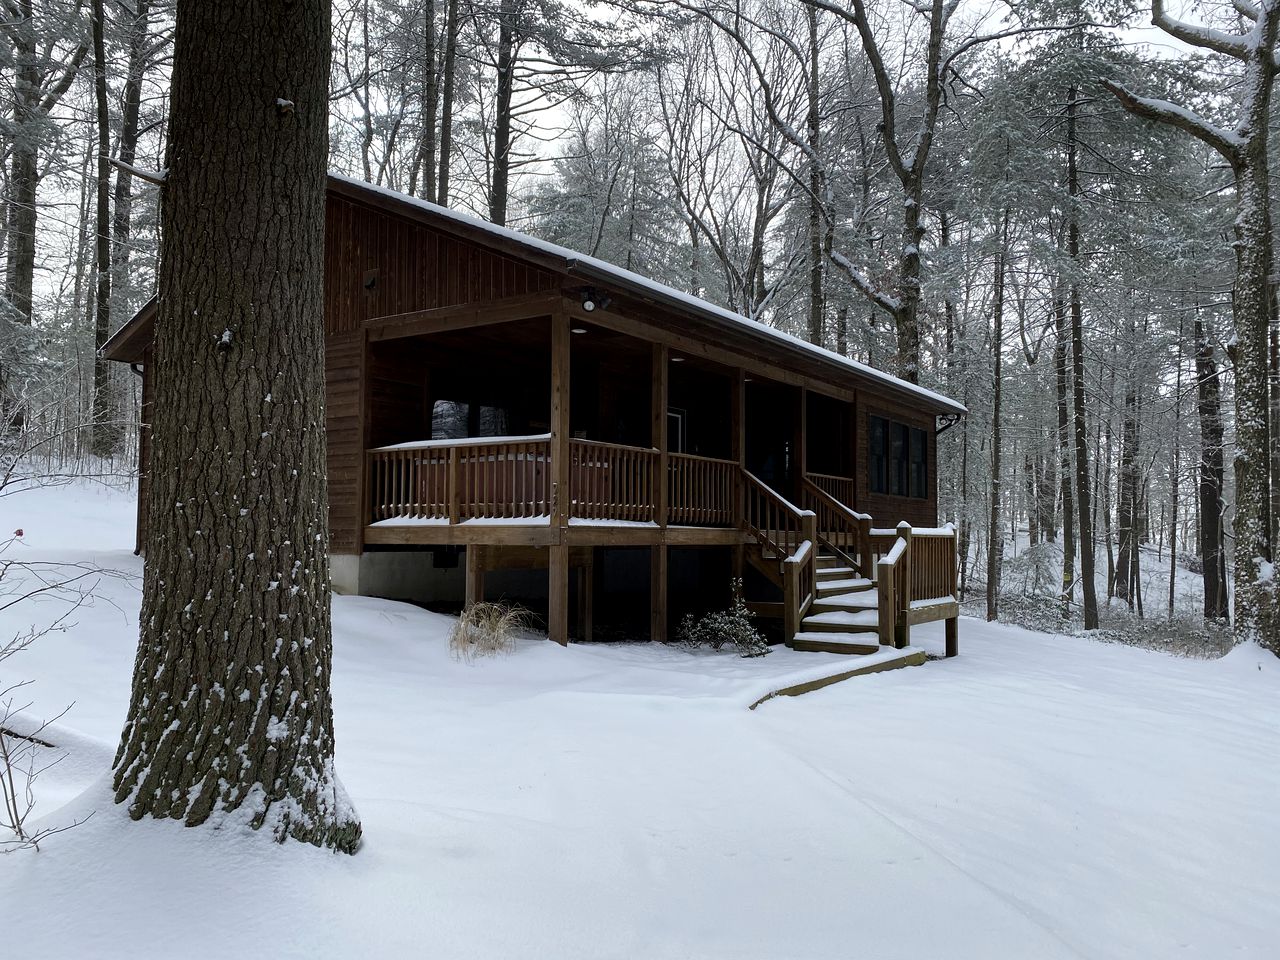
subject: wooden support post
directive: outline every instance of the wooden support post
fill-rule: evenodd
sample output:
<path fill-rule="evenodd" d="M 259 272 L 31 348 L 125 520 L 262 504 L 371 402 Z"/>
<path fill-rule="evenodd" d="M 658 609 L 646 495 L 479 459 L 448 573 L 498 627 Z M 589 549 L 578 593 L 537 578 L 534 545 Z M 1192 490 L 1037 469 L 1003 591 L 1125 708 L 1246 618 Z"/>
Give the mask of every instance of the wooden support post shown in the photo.
<path fill-rule="evenodd" d="M 958 655 L 958 617 L 952 617 L 945 620 L 945 656 L 949 658 L 954 657 Z"/>
<path fill-rule="evenodd" d="M 808 460 L 807 456 L 808 442 L 807 432 L 808 410 L 808 389 L 801 386 L 800 393 L 800 407 L 798 421 L 798 436 L 796 444 L 796 491 L 801 490 L 801 482 L 808 472 Z"/>
<path fill-rule="evenodd" d="M 595 548 L 590 548 L 587 552 L 587 558 L 579 573 L 579 631 L 583 642 L 592 642 L 593 638 Z"/>
<path fill-rule="evenodd" d="M 746 460 L 746 379 L 745 370 L 739 366 L 736 371 L 736 375 L 731 412 L 731 429 L 732 457 L 739 465 L 739 474 L 735 477 L 734 492 L 734 519 L 739 526 L 743 526 L 745 513 L 745 487 L 742 481 L 741 471 L 745 470 Z M 739 550 L 736 562 L 741 577 L 741 551 Z"/>
<path fill-rule="evenodd" d="M 878 618 L 878 629 L 879 641 L 882 646 L 889 646 L 894 644 L 895 637 L 897 605 L 895 575 L 896 565 L 880 564 L 877 570 Z"/>
<path fill-rule="evenodd" d="M 798 603 L 799 583 L 799 565 L 791 562 L 783 562 L 783 586 L 784 642 L 790 645 L 799 631 Z"/>
<path fill-rule="evenodd" d="M 668 638 L 667 628 L 668 620 L 668 549 L 665 543 L 657 543 L 651 549 L 651 640 L 665 643 Z"/>
<path fill-rule="evenodd" d="M 548 581 L 548 635 L 550 639 L 562 645 L 567 645 L 568 640 L 569 600 L 569 549 L 567 543 L 562 542 L 549 546 Z"/>
<path fill-rule="evenodd" d="M 897 527 L 897 534 L 905 543 L 899 566 L 899 575 L 897 579 L 897 609 L 895 617 L 894 644 L 899 649 L 909 646 L 910 640 L 910 625 L 907 618 L 907 613 L 911 608 L 913 575 L 912 562 L 912 527 L 907 521 L 901 521 Z"/>
<path fill-rule="evenodd" d="M 449 449 L 448 478 L 449 516 L 449 524 L 458 524 L 460 517 L 459 462 L 459 448 L 455 446 Z"/>
<path fill-rule="evenodd" d="M 571 509 L 569 440 L 570 436 L 570 336 L 568 315 L 560 309 L 551 317 L 551 395 L 550 399 L 552 506 L 551 526 L 555 528 L 567 528 Z"/>
<path fill-rule="evenodd" d="M 669 493 L 669 443 L 668 432 L 669 382 L 669 351 L 666 345 L 654 344 L 652 348 L 651 445 L 659 451 L 653 487 L 654 493 L 654 521 L 661 527 L 667 526 Z"/>
<path fill-rule="evenodd" d="M 478 544 L 468 544 L 465 549 L 465 607 L 469 608 L 476 603 L 483 602 L 484 596 L 484 548 Z"/>

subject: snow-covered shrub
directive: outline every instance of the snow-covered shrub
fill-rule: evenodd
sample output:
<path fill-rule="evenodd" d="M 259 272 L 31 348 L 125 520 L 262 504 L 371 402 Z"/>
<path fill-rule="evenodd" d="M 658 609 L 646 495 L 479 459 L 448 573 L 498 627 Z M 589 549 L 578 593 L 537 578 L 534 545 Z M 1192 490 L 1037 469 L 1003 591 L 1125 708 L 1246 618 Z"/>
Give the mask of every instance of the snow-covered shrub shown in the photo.
<path fill-rule="evenodd" d="M 727 610 L 711 612 L 700 617 L 689 614 L 682 619 L 677 634 L 680 644 L 690 648 L 708 647 L 717 651 L 727 645 L 732 645 L 741 657 L 754 657 L 767 655 L 770 651 L 766 639 L 751 623 L 752 616 L 741 596 L 742 581 L 736 579 L 733 583 L 733 602 Z"/>
<path fill-rule="evenodd" d="M 531 622 L 529 613 L 521 608 L 495 603 L 479 602 L 464 610 L 450 632 L 449 639 L 450 650 L 455 659 L 471 662 L 476 658 L 513 653 L 518 635 L 529 628 Z"/>

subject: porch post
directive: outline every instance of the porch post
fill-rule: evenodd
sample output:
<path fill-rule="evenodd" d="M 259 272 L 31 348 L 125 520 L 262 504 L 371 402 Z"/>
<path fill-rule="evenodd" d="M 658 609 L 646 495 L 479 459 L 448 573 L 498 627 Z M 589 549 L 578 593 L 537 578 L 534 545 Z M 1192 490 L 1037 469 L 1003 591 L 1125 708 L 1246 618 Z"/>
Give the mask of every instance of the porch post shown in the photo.
<path fill-rule="evenodd" d="M 484 589 L 483 546 L 476 544 L 468 544 L 465 548 L 465 607 L 469 609 L 476 603 L 483 601 Z"/>
<path fill-rule="evenodd" d="M 732 391 L 731 414 L 731 458 L 739 464 L 739 473 L 734 477 L 733 502 L 735 524 L 740 528 L 744 524 L 745 506 L 745 490 L 740 471 L 745 470 L 745 403 L 746 381 L 745 370 L 740 367 L 736 369 Z M 732 564 L 732 578 L 741 583 L 743 577 L 744 555 L 744 544 L 739 542 L 733 547 Z"/>
<path fill-rule="evenodd" d="M 668 559 L 665 532 L 668 520 L 669 478 L 668 435 L 669 351 L 665 344 L 654 344 L 652 348 L 651 444 L 658 452 L 654 490 L 654 518 L 659 527 L 658 538 L 651 548 L 651 639 L 660 642 L 667 641 L 668 607 Z"/>
<path fill-rule="evenodd" d="M 551 316 L 551 395 L 550 400 L 552 507 L 550 523 L 555 539 L 549 550 L 548 575 L 548 637 L 563 646 L 568 643 L 569 585 L 567 530 L 571 509 L 570 449 L 570 336 L 568 314 L 558 307 Z"/>
<path fill-rule="evenodd" d="M 800 391 L 800 409 L 798 421 L 797 463 L 798 469 L 796 474 L 798 481 L 802 481 L 808 474 L 807 451 L 808 442 L 807 433 L 808 389 L 802 386 Z M 800 483 L 797 483 L 797 490 L 800 490 Z"/>

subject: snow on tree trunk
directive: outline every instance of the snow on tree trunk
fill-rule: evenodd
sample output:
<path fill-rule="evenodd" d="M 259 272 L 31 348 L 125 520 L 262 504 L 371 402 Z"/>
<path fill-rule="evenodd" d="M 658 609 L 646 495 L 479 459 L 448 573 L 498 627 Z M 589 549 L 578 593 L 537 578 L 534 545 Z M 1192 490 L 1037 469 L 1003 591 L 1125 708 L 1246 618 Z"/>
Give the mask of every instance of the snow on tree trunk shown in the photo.
<path fill-rule="evenodd" d="M 334 740 L 330 692 L 331 646 L 323 393 L 322 277 L 330 11 L 322 0 L 271 0 L 234 9 L 197 0 L 179 0 L 177 11 L 166 184 L 162 194 L 162 250 L 153 378 L 155 392 L 147 549 L 140 640 L 129 713 L 113 768 L 116 801 L 127 803 L 130 816 L 182 819 L 186 824 L 244 824 L 315 844 L 353 852 L 361 827 L 334 770 Z"/>

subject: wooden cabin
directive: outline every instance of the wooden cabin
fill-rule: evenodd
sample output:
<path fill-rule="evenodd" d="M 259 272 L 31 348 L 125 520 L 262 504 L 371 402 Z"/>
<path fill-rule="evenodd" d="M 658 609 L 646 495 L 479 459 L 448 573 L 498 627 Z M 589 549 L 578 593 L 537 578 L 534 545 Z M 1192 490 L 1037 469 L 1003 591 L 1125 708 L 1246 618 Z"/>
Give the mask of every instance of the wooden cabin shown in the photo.
<path fill-rule="evenodd" d="M 727 605 L 735 579 L 773 637 L 799 648 L 866 653 L 885 643 L 904 644 L 912 623 L 944 618 L 952 651 L 955 643 L 955 536 L 937 525 L 936 434 L 965 412 L 959 403 L 594 258 L 366 183 L 335 175 L 328 182 L 325 264 L 326 410 L 333 584 L 336 591 L 412 600 L 446 609 L 481 599 L 512 598 L 544 614 L 551 639 L 669 638 L 681 616 Z M 154 301 L 112 336 L 103 353 L 142 371 L 145 417 Z M 146 496 L 147 430 L 143 427 L 140 497 Z M 139 550 L 146 538 L 139 510 Z"/>

